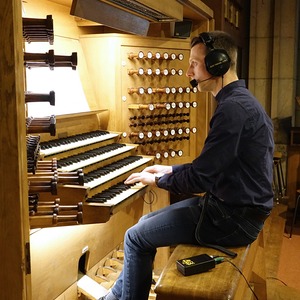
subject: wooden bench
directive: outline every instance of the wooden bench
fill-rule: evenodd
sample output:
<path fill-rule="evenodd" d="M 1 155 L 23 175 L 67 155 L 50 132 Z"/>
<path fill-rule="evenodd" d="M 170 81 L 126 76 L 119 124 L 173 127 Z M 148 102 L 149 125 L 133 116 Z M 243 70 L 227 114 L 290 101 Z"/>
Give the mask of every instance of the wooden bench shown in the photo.
<path fill-rule="evenodd" d="M 190 257 L 201 254 L 225 256 L 222 253 L 214 249 L 191 245 L 178 245 L 174 250 L 166 266 L 162 272 L 157 282 L 154 290 L 157 296 L 156 300 L 184 300 L 201 299 L 205 300 L 232 299 L 238 300 L 255 299 L 254 295 L 247 284 L 246 281 L 236 268 L 226 260 L 207 272 L 188 276 L 183 276 L 177 269 L 176 264 L 176 260 Z M 234 259 L 228 258 L 231 262 L 239 268 L 249 282 L 259 300 L 267 299 L 266 290 L 265 264 L 264 257 L 264 247 L 263 230 L 257 240 L 247 247 L 232 248 L 230 249 L 238 254 Z"/>

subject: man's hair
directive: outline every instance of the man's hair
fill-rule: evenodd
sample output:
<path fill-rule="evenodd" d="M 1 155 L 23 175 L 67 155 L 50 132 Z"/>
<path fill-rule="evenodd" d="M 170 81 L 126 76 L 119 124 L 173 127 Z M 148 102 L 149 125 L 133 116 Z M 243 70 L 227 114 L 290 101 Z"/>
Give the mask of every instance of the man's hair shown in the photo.
<path fill-rule="evenodd" d="M 237 54 L 237 46 L 234 40 L 228 33 L 221 31 L 211 31 L 206 33 L 213 39 L 213 41 L 212 45 L 214 49 L 224 49 L 227 53 L 231 60 L 230 69 L 236 68 Z M 202 39 L 199 34 L 199 36 L 195 37 L 191 40 L 191 48 L 198 44 L 203 43 Z M 210 50 L 207 46 L 207 54 Z"/>

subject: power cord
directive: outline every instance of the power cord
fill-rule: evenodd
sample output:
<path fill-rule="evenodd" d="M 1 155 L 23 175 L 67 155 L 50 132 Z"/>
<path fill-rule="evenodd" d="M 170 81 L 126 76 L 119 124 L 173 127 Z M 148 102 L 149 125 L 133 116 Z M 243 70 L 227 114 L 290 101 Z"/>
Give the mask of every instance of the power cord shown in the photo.
<path fill-rule="evenodd" d="M 231 260 L 226 257 L 224 257 L 224 260 L 230 263 L 243 277 L 249 288 L 253 294 L 256 300 L 259 300 L 257 296 L 254 291 L 254 290 L 245 276 L 238 266 L 235 265 Z"/>
<path fill-rule="evenodd" d="M 152 205 L 154 202 L 156 198 L 157 200 L 157 195 L 154 191 L 150 190 L 148 194 L 149 194 L 149 201 L 146 200 L 144 195 L 142 198 L 145 204 L 146 202 L 147 206 L 148 204 L 150 208 L 150 212 L 152 212 Z"/>
<path fill-rule="evenodd" d="M 214 258 L 217 264 L 218 263 L 220 263 L 225 261 L 228 262 L 241 274 L 249 288 L 253 294 L 256 300 L 259 300 L 257 295 L 256 294 L 254 290 L 247 279 L 243 273 L 231 260 L 226 257 L 223 257 L 216 256 L 212 257 Z M 218 259 L 218 261 L 217 263 L 216 259 Z"/>
<path fill-rule="evenodd" d="M 216 249 L 224 253 L 233 258 L 237 256 L 237 253 L 234 252 L 224 247 L 217 245 L 213 244 L 209 244 L 204 242 L 200 239 L 200 228 L 202 224 L 204 218 L 205 212 L 207 208 L 208 202 L 211 197 L 211 196 L 210 192 L 206 192 L 208 193 L 205 193 L 203 201 L 204 201 L 202 208 L 201 214 L 197 225 L 196 228 L 196 233 L 195 235 L 196 239 L 200 245 L 214 249 Z"/>
<path fill-rule="evenodd" d="M 283 285 L 288 286 L 285 282 L 280 279 L 276 277 L 267 277 L 267 279 L 271 279 L 275 280 L 280 281 Z"/>

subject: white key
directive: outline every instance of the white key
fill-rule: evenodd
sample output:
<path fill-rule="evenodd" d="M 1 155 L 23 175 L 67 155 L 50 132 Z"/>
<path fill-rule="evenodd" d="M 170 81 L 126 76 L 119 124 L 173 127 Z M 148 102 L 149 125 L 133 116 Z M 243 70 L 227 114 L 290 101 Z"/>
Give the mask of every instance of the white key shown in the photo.
<path fill-rule="evenodd" d="M 126 146 L 107 152 L 106 153 L 95 156 L 92 157 L 85 160 L 80 161 L 64 167 L 59 168 L 60 171 L 68 172 L 77 170 L 93 164 L 104 160 L 119 154 L 121 154 L 131 150 L 135 148 L 135 146 L 126 145 Z"/>
<path fill-rule="evenodd" d="M 87 138 L 87 139 L 74 142 L 67 144 L 62 145 L 53 147 L 48 149 L 41 149 L 40 152 L 41 155 L 48 156 L 66 151 L 74 149 L 80 147 L 89 145 L 95 143 L 111 139 L 112 138 L 116 137 L 120 134 L 114 133 L 108 133 L 106 134 L 91 138 Z"/>
<path fill-rule="evenodd" d="M 143 157 L 135 162 L 115 170 L 107 174 L 95 179 L 92 181 L 84 184 L 84 186 L 91 188 L 91 189 L 101 185 L 102 184 L 123 174 L 146 163 L 150 161 L 152 159 Z"/>

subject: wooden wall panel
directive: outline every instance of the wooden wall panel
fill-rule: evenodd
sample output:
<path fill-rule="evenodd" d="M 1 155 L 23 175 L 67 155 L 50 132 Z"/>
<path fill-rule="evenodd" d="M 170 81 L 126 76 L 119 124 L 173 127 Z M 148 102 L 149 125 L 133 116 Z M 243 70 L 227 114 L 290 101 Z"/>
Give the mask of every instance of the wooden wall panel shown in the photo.
<path fill-rule="evenodd" d="M 0 138 L 1 142 L 0 161 L 0 217 L 1 221 L 0 230 L 0 235 L 1 241 L 0 246 L 1 260 L 0 283 L 1 299 L 30 299 L 30 278 L 26 274 L 25 248 L 29 238 L 27 193 L 26 168 L 25 108 L 24 99 L 22 32 L 21 3 L 19 0 L 3 0 L 0 4 L 0 42 L 1 46 L 0 57 Z"/>

